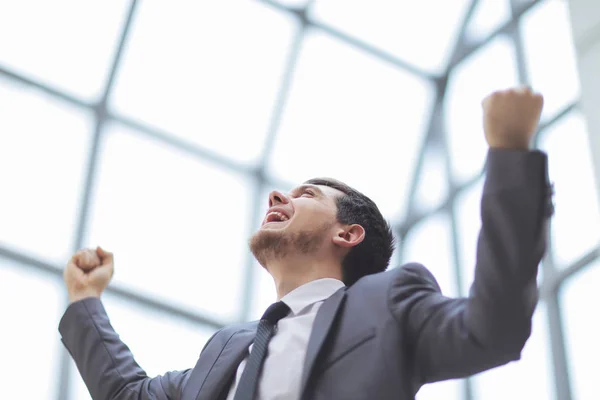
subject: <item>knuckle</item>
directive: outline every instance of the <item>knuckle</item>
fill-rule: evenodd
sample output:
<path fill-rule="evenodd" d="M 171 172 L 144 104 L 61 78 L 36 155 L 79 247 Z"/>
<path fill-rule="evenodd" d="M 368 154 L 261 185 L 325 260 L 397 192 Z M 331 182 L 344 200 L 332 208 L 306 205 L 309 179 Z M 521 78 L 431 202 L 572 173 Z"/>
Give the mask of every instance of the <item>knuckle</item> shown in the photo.
<path fill-rule="evenodd" d="M 505 94 L 504 91 L 495 91 L 491 93 L 489 97 L 491 99 L 496 99 L 503 96 Z"/>

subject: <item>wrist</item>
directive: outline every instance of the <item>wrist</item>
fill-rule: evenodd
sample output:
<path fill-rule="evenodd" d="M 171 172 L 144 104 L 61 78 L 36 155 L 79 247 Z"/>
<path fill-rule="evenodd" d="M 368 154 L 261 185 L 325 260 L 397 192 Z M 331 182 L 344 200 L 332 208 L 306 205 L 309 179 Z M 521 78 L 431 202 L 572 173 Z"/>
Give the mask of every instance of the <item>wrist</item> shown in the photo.
<path fill-rule="evenodd" d="M 488 146 L 488 149 L 492 151 L 507 151 L 524 152 L 528 152 L 534 150 L 532 147 L 528 146 L 490 146 L 492 145 Z"/>
<path fill-rule="evenodd" d="M 492 135 L 487 134 L 486 136 L 489 148 L 493 149 L 508 150 L 519 150 L 526 151 L 532 149 L 532 142 L 528 138 L 524 138 L 519 136 L 515 137 L 511 137 L 507 135 L 502 135 L 499 137 Z"/>
<path fill-rule="evenodd" d="M 70 304 L 74 303 L 78 301 L 83 300 L 87 298 L 100 298 L 100 293 L 93 291 L 83 291 L 85 292 L 69 293 L 69 300 Z"/>

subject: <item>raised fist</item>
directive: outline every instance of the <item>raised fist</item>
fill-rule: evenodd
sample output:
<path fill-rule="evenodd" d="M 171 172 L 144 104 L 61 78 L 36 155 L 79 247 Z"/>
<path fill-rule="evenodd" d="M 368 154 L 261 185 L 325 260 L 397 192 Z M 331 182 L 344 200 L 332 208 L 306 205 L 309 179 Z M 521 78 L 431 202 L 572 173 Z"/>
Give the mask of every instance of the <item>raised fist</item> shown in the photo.
<path fill-rule="evenodd" d="M 114 271 L 113 258 L 113 254 L 105 251 L 98 246 L 96 250 L 90 249 L 81 250 L 72 256 L 65 269 L 63 275 L 68 291 L 70 301 L 74 302 L 87 297 L 99 297 L 110 282 Z"/>
<path fill-rule="evenodd" d="M 518 150 L 525 150 L 529 149 L 533 137 L 537 130 L 543 106 L 543 98 L 541 94 L 533 93 L 529 87 L 522 87 L 494 92 L 483 100 L 483 120 L 485 136 L 489 146 L 495 148 Z"/>

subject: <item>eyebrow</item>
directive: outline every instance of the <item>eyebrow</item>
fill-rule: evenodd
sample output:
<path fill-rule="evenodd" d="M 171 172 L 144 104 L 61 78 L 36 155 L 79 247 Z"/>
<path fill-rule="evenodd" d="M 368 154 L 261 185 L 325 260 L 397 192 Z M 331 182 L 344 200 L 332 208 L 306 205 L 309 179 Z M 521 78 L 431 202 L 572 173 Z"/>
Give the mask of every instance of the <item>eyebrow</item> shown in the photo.
<path fill-rule="evenodd" d="M 315 191 L 318 195 L 322 196 L 323 195 L 323 191 L 316 185 L 310 184 L 303 184 L 291 190 L 291 193 L 298 193 L 303 191 L 307 189 L 311 189 Z"/>

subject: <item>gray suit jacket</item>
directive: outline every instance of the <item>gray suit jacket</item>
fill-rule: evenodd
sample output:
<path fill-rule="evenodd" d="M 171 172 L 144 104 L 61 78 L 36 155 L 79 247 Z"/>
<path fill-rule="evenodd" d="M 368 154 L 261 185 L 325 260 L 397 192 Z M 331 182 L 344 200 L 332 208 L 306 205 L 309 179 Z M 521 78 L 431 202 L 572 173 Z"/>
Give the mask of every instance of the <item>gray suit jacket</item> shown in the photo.
<path fill-rule="evenodd" d="M 349 288 L 341 289 L 324 302 L 315 319 L 302 374 L 302 399 L 332 400 L 405 400 L 412 399 L 423 384 L 449 379 L 465 377 L 518 359 L 531 331 L 531 320 L 537 301 L 536 277 L 538 264 L 545 250 L 546 223 L 552 212 L 551 192 L 547 177 L 547 161 L 544 153 L 490 150 L 488 157 L 488 169 L 481 205 L 482 225 L 477 248 L 477 262 L 474 282 L 469 297 L 454 299 L 443 296 L 433 275 L 422 265 L 410 264 L 381 273 L 365 277 Z M 185 400 L 214 400 L 224 398 L 239 363 L 246 355 L 255 333 L 256 322 L 222 328 L 206 344 L 194 368 L 149 378 L 111 326 L 101 301 L 90 298 L 69 305 L 59 327 L 63 342 L 75 361 L 94 399 Z"/>

